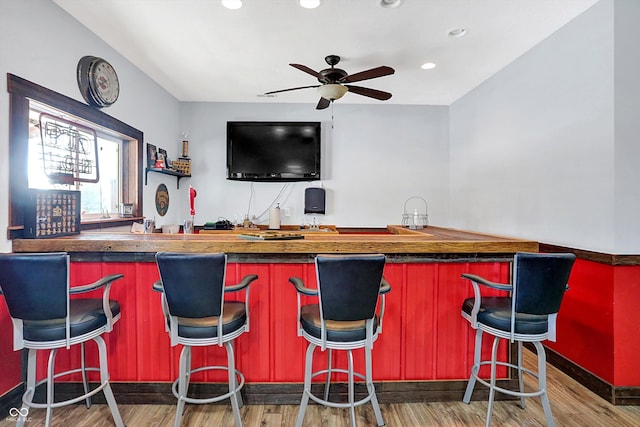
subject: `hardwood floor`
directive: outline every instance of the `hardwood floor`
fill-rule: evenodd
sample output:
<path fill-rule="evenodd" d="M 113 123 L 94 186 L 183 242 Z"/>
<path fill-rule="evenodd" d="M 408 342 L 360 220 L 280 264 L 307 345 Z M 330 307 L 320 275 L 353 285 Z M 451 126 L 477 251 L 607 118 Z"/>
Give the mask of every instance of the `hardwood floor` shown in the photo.
<path fill-rule="evenodd" d="M 594 394 L 555 368 L 548 366 L 548 387 L 553 413 L 557 425 L 581 427 L 602 426 L 631 427 L 640 426 L 640 406 L 614 406 Z M 459 401 L 455 402 L 388 404 L 381 405 L 384 420 L 389 427 L 464 426 L 484 426 L 487 404 L 483 401 L 472 401 L 469 406 Z M 545 422 L 540 400 L 536 398 L 527 399 L 527 409 L 521 410 L 517 401 L 499 401 L 494 404 L 492 426 L 544 426 Z M 288 427 L 294 425 L 298 410 L 297 405 L 247 405 L 241 409 L 244 426 L 249 427 Z M 105 427 L 113 424 L 107 405 L 94 405 L 88 410 L 83 404 L 53 410 L 53 426 Z M 173 426 L 175 405 L 120 405 L 121 415 L 128 427 Z M 182 426 L 234 426 L 230 405 L 186 405 Z M 305 417 L 304 427 L 346 427 L 350 424 L 347 411 L 310 404 Z M 375 426 L 375 417 L 369 404 L 357 409 L 358 426 Z M 44 410 L 31 409 L 26 427 L 40 426 L 44 424 Z M 535 364 L 534 354 L 525 351 L 525 363 L 529 366 Z M 0 427 L 15 427 L 15 421 L 6 418 L 0 421 Z M 526 384 L 532 384 L 533 379 L 528 379 Z"/>

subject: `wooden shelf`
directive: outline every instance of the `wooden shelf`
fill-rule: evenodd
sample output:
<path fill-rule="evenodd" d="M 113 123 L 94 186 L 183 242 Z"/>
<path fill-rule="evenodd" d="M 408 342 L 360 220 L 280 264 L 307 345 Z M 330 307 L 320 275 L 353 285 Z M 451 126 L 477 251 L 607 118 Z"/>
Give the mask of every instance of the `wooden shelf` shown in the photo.
<path fill-rule="evenodd" d="M 179 183 L 181 178 L 190 177 L 192 176 L 189 174 L 184 174 L 180 172 L 163 168 L 148 168 L 148 166 L 145 170 L 145 185 L 147 185 L 148 177 L 148 173 L 150 172 L 154 172 L 158 173 L 177 177 L 177 187 L 179 190 Z"/>

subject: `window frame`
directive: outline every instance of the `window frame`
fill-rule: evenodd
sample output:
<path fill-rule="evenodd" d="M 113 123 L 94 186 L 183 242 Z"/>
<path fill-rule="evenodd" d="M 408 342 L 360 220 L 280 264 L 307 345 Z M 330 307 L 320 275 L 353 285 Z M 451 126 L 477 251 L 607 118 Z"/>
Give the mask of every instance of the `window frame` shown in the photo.
<path fill-rule="evenodd" d="M 7 73 L 7 88 L 10 100 L 9 128 L 9 220 L 8 239 L 23 238 L 24 220 L 24 199 L 28 189 L 28 150 L 29 124 L 29 101 L 32 100 L 52 107 L 115 132 L 129 138 L 123 145 L 122 185 L 123 203 L 134 203 L 135 218 L 88 221 L 81 224 L 81 230 L 119 226 L 128 224 L 142 216 L 143 208 L 143 169 L 142 165 L 144 141 L 142 132 L 118 120 L 99 110 L 66 96 L 9 73 Z"/>

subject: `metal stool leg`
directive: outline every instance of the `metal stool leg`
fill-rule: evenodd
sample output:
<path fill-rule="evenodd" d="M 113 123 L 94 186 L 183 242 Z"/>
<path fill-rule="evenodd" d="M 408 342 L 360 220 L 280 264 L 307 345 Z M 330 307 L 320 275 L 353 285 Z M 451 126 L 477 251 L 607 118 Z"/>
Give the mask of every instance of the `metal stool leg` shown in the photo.
<path fill-rule="evenodd" d="M 351 424 L 352 427 L 356 427 L 355 410 L 355 404 L 354 380 L 353 361 L 353 357 L 352 350 L 347 350 L 348 362 L 348 395 L 349 405 Z"/>
<path fill-rule="evenodd" d="M 116 426 L 121 427 L 125 427 L 119 411 L 116 401 L 109 383 L 110 377 L 109 377 L 107 353 L 105 342 L 101 336 L 94 337 L 94 340 L 98 346 L 99 353 L 100 375 L 100 382 L 107 385 L 102 389 Z"/>
<path fill-rule="evenodd" d="M 329 393 L 331 381 L 332 369 L 332 361 L 333 357 L 332 353 L 332 349 L 328 348 L 328 362 L 326 378 L 324 394 L 324 401 L 328 401 L 329 397 Z"/>
<path fill-rule="evenodd" d="M 178 399 L 174 427 L 180 427 L 182 415 L 184 411 L 185 402 L 183 398 L 187 396 L 191 362 L 191 347 L 186 345 L 185 345 L 181 352 L 179 364 L 178 396 Z"/>
<path fill-rule="evenodd" d="M 311 391 L 312 365 L 313 359 L 313 355 L 316 345 L 311 343 L 309 343 L 306 354 L 305 367 L 304 388 L 303 393 L 295 426 L 298 427 L 302 427 L 303 420 Z"/>
<path fill-rule="evenodd" d="M 228 362 L 228 378 L 229 392 L 233 392 L 230 398 L 235 421 L 236 427 L 242 427 L 242 423 L 239 409 L 242 403 L 239 396 L 240 392 L 235 392 L 236 386 L 235 358 L 233 344 L 229 342 L 225 342 L 224 345 L 226 349 L 227 353 Z"/>
<path fill-rule="evenodd" d="M 229 375 L 230 383 L 229 381 L 230 386 L 229 390 L 231 391 L 236 389 L 238 385 L 237 378 L 235 374 L 235 341 L 234 340 L 227 342 L 230 346 L 234 358 L 233 361 L 233 369 L 230 369 L 230 374 L 233 373 L 233 375 Z M 235 394 L 237 403 L 238 403 L 238 408 L 242 408 L 244 405 L 242 396 L 240 392 Z M 229 354 L 228 349 L 226 354 Z"/>
<path fill-rule="evenodd" d="M 81 371 L 83 386 L 84 391 L 85 395 L 89 393 L 88 381 L 86 371 L 86 354 L 84 341 L 81 345 Z M 91 396 L 86 396 L 86 408 L 90 408 L 92 404 Z"/>
<path fill-rule="evenodd" d="M 463 402 L 469 404 L 472 396 L 476 381 L 476 376 L 473 371 L 479 368 L 481 360 L 481 353 L 483 333 L 481 329 L 476 329 L 475 343 L 474 352 L 474 360 L 469 379 L 463 399 Z"/>
<path fill-rule="evenodd" d="M 368 392 L 371 396 L 371 402 L 376 418 L 377 424 L 379 427 L 385 425 L 382 416 L 376 394 L 375 389 L 372 378 L 372 359 L 371 348 L 365 347 L 365 367 L 366 383 Z"/>
<path fill-rule="evenodd" d="M 520 393 L 524 393 L 523 367 L 523 359 L 522 350 L 523 346 L 521 341 L 518 341 L 518 359 L 517 363 L 518 369 L 518 373 L 519 389 Z M 525 397 L 522 395 L 520 398 L 520 407 L 524 410 L 526 406 Z"/>
<path fill-rule="evenodd" d="M 538 379 L 539 389 L 543 391 L 541 395 L 541 399 L 548 427 L 555 427 L 555 422 L 552 413 L 547 391 L 546 376 L 546 354 L 543 345 L 537 341 L 533 343 L 536 348 L 538 363 Z"/>
<path fill-rule="evenodd" d="M 50 426 L 52 411 L 52 405 L 54 402 L 54 379 L 55 357 L 57 353 L 57 349 L 51 349 L 49 356 L 47 372 L 46 393 L 46 411 L 45 426 Z"/>
<path fill-rule="evenodd" d="M 496 377 L 496 371 L 497 351 L 500 340 L 500 337 L 495 337 L 492 348 L 491 369 L 490 388 L 486 421 L 486 427 L 489 427 L 491 423 L 491 419 L 494 399 L 495 395 Z"/>
<path fill-rule="evenodd" d="M 23 403 L 21 407 L 20 412 L 16 425 L 18 427 L 23 427 L 26 421 L 30 407 L 29 405 L 33 400 L 35 392 L 36 376 L 36 372 L 37 350 L 33 349 L 28 349 L 27 366 L 27 373 L 26 390 L 23 396 Z"/>

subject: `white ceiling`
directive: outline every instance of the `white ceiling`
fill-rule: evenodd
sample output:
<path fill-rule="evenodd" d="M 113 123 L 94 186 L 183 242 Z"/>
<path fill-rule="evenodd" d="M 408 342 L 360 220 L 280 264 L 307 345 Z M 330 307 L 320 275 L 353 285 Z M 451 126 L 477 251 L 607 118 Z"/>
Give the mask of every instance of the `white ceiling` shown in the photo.
<path fill-rule="evenodd" d="M 405 0 L 398 8 L 381 8 L 378 0 L 323 0 L 319 8 L 310 10 L 299 7 L 297 0 L 244 0 L 240 10 L 226 10 L 219 0 L 53 0 L 60 6 L 181 101 L 228 102 L 298 102 L 316 104 L 320 97 L 314 88 L 282 93 L 273 98 L 258 96 L 268 91 L 317 84 L 315 77 L 287 65 L 291 63 L 303 64 L 317 71 L 328 67 L 324 57 L 333 53 L 342 57 L 339 67 L 351 74 L 382 65 L 393 67 L 396 74 L 360 82 L 356 85 L 392 92 L 393 97 L 386 102 L 348 93 L 337 102 L 449 105 L 594 4 L 599 0 Z M 454 28 L 468 29 L 466 37 L 450 37 L 447 32 Z M 438 66 L 432 70 L 421 70 L 420 64 L 433 61 Z"/>

